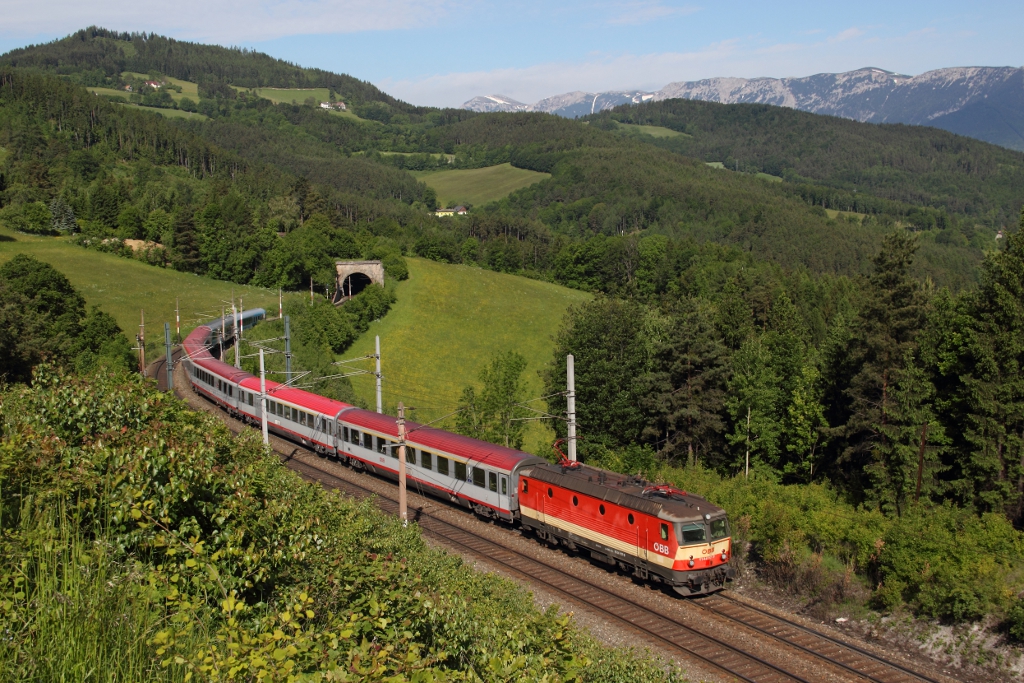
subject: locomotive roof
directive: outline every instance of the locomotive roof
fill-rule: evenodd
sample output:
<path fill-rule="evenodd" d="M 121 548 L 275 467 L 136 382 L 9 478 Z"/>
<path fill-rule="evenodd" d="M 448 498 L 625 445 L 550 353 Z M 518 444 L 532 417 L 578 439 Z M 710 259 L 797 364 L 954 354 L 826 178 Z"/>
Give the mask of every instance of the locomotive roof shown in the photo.
<path fill-rule="evenodd" d="M 549 463 L 540 463 L 523 471 L 523 475 L 548 483 L 674 522 L 695 522 L 704 520 L 706 515 L 716 518 L 724 515 L 723 509 L 694 494 L 667 488 L 659 488 L 642 479 L 582 464 L 577 468 L 572 469 Z"/>

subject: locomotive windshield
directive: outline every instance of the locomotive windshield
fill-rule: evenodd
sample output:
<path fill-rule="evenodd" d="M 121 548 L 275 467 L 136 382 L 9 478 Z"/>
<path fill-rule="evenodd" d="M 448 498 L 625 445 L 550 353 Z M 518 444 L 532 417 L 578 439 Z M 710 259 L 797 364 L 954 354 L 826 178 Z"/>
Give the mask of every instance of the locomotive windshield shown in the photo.
<path fill-rule="evenodd" d="M 679 527 L 679 533 L 681 538 L 680 543 L 683 544 L 704 542 L 706 540 L 705 527 L 701 524 L 692 523 L 683 525 Z"/>
<path fill-rule="evenodd" d="M 710 531 L 712 540 L 717 540 L 726 537 L 728 534 L 728 529 L 727 518 L 722 518 L 710 521 Z"/>

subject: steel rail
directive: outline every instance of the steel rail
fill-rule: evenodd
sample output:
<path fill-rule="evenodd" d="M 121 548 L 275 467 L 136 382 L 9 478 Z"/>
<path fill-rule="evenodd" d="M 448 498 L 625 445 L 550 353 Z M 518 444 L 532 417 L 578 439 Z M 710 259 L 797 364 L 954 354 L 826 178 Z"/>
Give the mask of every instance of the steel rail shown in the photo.
<path fill-rule="evenodd" d="M 716 640 L 671 617 L 653 614 L 649 608 L 580 577 L 568 577 L 560 570 L 541 560 L 515 551 L 421 510 L 415 520 L 428 535 L 467 550 L 473 554 L 506 567 L 529 582 L 537 583 L 608 616 L 613 620 L 652 636 L 673 648 L 740 679 L 757 683 L 792 680 L 808 683 L 807 679 L 741 649 Z M 904 683 L 906 676 L 880 678 L 878 672 L 843 661 L 736 616 L 728 614 L 705 603 L 722 600 L 755 612 L 817 638 L 829 646 L 844 648 L 900 674 L 907 674 L 914 681 L 941 682 L 860 648 L 724 595 L 717 594 L 695 600 L 693 604 L 728 621 L 734 622 L 824 662 L 876 683 Z M 290 469 L 303 471 L 310 478 L 359 498 L 376 496 L 379 506 L 387 512 L 398 510 L 396 500 L 292 456 L 297 451 L 322 456 L 279 435 L 274 436 L 295 447 L 289 455 L 275 448 Z M 706 648 L 721 650 L 703 654 L 676 642 L 666 629 L 700 639 Z M 743 673 L 735 662 L 725 661 L 722 650 L 763 669 L 759 672 Z M 640 613 L 634 618 L 623 617 L 623 608 Z M 580 588 L 591 594 L 589 598 L 582 595 Z M 322 481 L 323 476 L 329 478 L 335 484 Z M 608 604 L 609 598 L 619 604 Z M 161 358 L 154 366 L 166 361 Z"/>
<path fill-rule="evenodd" d="M 647 634 L 667 645 L 730 675 L 751 683 L 765 683 L 779 681 L 811 682 L 807 679 L 739 648 L 716 640 L 686 625 L 666 617 L 652 613 L 647 607 L 577 577 L 571 577 L 544 562 L 501 545 L 422 511 L 415 520 L 429 536 L 465 549 L 485 560 L 496 563 L 529 581 L 538 584 L 605 615 L 618 622 Z M 287 466 L 321 483 L 344 491 L 355 497 L 375 496 L 381 509 L 390 513 L 397 509 L 394 500 L 304 461 L 288 458 L 285 462 Z M 692 641 L 684 645 L 680 643 L 681 637 Z"/>
<path fill-rule="evenodd" d="M 825 656 L 832 662 L 853 673 L 879 683 L 895 683 L 905 681 L 924 681 L 928 683 L 940 683 L 942 682 L 925 674 L 918 672 L 857 646 L 747 603 L 725 594 L 716 594 L 705 599 L 694 600 L 694 604 L 715 614 L 734 621 L 765 635 L 819 657 Z M 854 658 L 854 663 L 848 663 L 851 659 L 846 656 L 847 662 L 842 661 L 835 655 L 825 655 L 819 650 L 815 650 L 798 642 L 793 636 L 783 636 L 751 621 L 723 611 L 713 604 L 724 600 L 737 608 L 750 611 L 763 618 L 781 624 L 783 628 L 795 629 L 831 647 L 849 650 L 862 658 L 896 671 L 896 676 L 879 677 L 880 673 L 856 667 L 861 663 Z"/>

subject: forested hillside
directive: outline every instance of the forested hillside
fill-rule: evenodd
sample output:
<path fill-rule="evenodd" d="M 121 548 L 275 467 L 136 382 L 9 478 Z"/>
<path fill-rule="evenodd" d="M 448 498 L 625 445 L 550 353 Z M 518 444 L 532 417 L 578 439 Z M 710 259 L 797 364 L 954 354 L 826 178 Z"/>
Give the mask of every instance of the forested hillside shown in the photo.
<path fill-rule="evenodd" d="M 937 181 L 920 162 L 898 171 L 899 191 L 858 185 L 858 191 L 836 187 L 835 173 L 817 163 L 792 183 L 771 184 L 746 174 L 720 172 L 656 146 L 649 138 L 628 139 L 599 127 L 537 114 L 480 116 L 463 110 L 412 109 L 365 92 L 351 101 L 363 120 L 325 112 L 312 104 L 275 104 L 243 89 L 260 85 L 333 87 L 348 78 L 314 73 L 254 53 L 181 43 L 151 35 L 123 35 L 92 28 L 59 41 L 8 53 L 0 61 L 86 83 L 99 68 L 108 84 L 119 84 L 137 69 L 199 82 L 199 108 L 210 120 L 176 120 L 163 127 L 189 130 L 195 139 L 248 161 L 258 174 L 278 173 L 283 180 L 269 193 L 242 195 L 249 218 L 225 220 L 224 240 L 199 239 L 196 256 L 183 257 L 171 250 L 180 267 L 238 281 L 293 286 L 312 275 L 311 267 L 293 269 L 254 255 L 226 268 L 225 251 L 270 255 L 260 229 L 250 231 L 254 247 L 237 237 L 237 225 L 269 226 L 288 233 L 314 213 L 323 213 L 334 227 L 364 234 L 358 249 L 364 253 L 375 243 L 448 261 L 469 262 L 613 294 L 634 286 L 628 251 L 641 233 L 665 235 L 671 245 L 717 243 L 785 266 L 825 274 L 864 274 L 884 232 L 903 225 L 921 232 L 917 274 L 956 288 L 974 285 L 983 251 L 995 245 L 995 233 L 1014 212 L 1013 188 L 1021 184 L 1010 167 L 1004 184 L 964 181 L 970 191 L 945 204 L 931 187 L 941 180 L 951 186 L 993 164 L 973 149 L 937 149 L 932 165 L 951 170 Z M 437 204 L 433 193 L 401 169 L 476 168 L 506 163 L 553 176 L 488 207 L 474 207 L 470 220 L 437 221 L 426 212 Z M 792 148 L 778 147 L 777 155 L 801 156 L 805 139 L 821 132 L 814 129 L 802 131 Z M 139 101 L 178 107 L 180 100 L 148 94 Z M 917 150 L 924 142 L 895 132 L 890 137 Z M 859 213 L 831 219 L 823 208 L 853 209 Z M 105 238 L 123 236 L 108 216 Z M 833 120 L 816 116 L 816 125 L 828 127 Z M 147 214 L 153 206 L 136 205 L 136 210 Z M 839 135 L 829 128 L 822 140 Z M 202 197 L 194 209 L 211 202 Z"/>
<path fill-rule="evenodd" d="M 1024 200 L 1024 154 L 937 129 L 918 126 L 863 123 L 768 105 L 717 103 L 675 99 L 636 105 L 625 105 L 587 118 L 593 126 L 616 131 L 618 123 L 662 126 L 686 135 L 648 139 L 652 144 L 707 162 L 722 162 L 727 169 L 780 176 L 790 183 L 823 185 L 843 191 L 814 197 L 815 189 L 801 187 L 795 191 L 825 207 L 874 213 L 885 205 L 872 202 L 871 197 L 942 209 L 997 225 L 1012 224 Z M 622 132 L 637 134 L 623 127 Z"/>
<path fill-rule="evenodd" d="M 359 104 L 376 102 L 399 111 L 416 112 L 421 110 L 387 95 L 371 84 L 346 75 L 302 67 L 253 51 L 179 41 L 154 34 L 116 32 L 91 26 L 59 41 L 18 49 L 4 55 L 2 63 L 17 67 L 36 69 L 67 76 L 79 84 L 110 87 L 122 84 L 122 72 L 156 73 L 198 83 L 209 92 L 222 91 L 230 85 L 248 88 L 270 87 L 283 88 L 328 88 L 344 100 Z"/>

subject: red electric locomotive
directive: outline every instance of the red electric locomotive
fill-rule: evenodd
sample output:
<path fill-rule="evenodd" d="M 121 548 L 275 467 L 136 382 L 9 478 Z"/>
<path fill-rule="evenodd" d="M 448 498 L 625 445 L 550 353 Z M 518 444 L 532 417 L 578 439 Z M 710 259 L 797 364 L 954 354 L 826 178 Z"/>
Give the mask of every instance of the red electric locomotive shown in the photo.
<path fill-rule="evenodd" d="M 731 542 L 726 511 L 697 496 L 665 485 L 653 485 L 641 479 L 564 460 L 559 465 L 537 464 L 524 468 L 520 475 L 520 522 L 544 539 L 564 544 L 571 549 L 587 548 L 593 558 L 631 572 L 639 578 L 663 581 L 684 597 L 720 591 L 735 572 L 730 564 Z"/>

